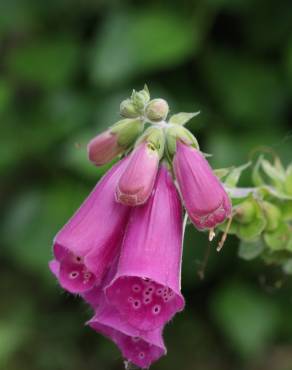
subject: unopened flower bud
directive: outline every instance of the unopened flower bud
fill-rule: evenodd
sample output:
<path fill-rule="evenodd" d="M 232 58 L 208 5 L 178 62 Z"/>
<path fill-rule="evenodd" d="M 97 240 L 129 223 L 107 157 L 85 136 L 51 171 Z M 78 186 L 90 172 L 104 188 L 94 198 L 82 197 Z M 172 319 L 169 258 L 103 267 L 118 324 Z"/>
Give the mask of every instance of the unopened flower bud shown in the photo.
<path fill-rule="evenodd" d="M 238 222 L 242 224 L 248 224 L 251 222 L 252 222 L 256 215 L 256 210 L 254 201 L 250 199 L 244 200 L 241 204 L 236 207 L 236 213 L 234 219 Z"/>
<path fill-rule="evenodd" d="M 144 89 L 138 92 L 137 92 L 134 90 L 131 97 L 131 101 L 132 101 L 135 107 L 139 112 L 143 112 L 146 105 L 149 102 L 150 98 L 149 92 Z"/>
<path fill-rule="evenodd" d="M 137 110 L 134 105 L 131 99 L 127 99 L 123 101 L 122 102 L 120 105 L 120 113 L 123 117 L 128 118 L 134 118 L 138 117 L 140 113 Z"/>
<path fill-rule="evenodd" d="M 267 223 L 265 229 L 266 231 L 270 232 L 275 230 L 278 226 L 280 222 L 281 218 L 281 214 L 280 210 L 276 206 L 269 202 L 265 201 L 260 205 L 262 205 L 263 213 L 266 219 Z"/>
<path fill-rule="evenodd" d="M 125 119 L 118 122 L 110 129 L 98 135 L 90 141 L 87 147 L 89 160 L 98 166 L 104 165 L 126 150 L 136 139 L 143 129 L 143 124 L 141 120 L 135 119 Z"/>
<path fill-rule="evenodd" d="M 95 164 L 95 165 L 100 166 L 105 164 L 112 160 L 121 153 L 123 152 L 124 148 L 118 144 L 118 139 L 117 135 L 108 130 L 93 138 L 89 143 L 87 147 L 88 155 L 89 160 Z"/>
<path fill-rule="evenodd" d="M 145 113 L 147 118 L 152 121 L 158 121 L 165 120 L 167 116 L 169 111 L 169 107 L 167 102 L 163 99 L 154 99 L 149 102 L 146 108 Z"/>
<path fill-rule="evenodd" d="M 154 146 L 146 142 L 142 142 L 133 152 L 130 156 L 129 163 L 117 184 L 116 195 L 117 201 L 126 205 L 135 206 L 145 203 L 151 194 L 154 185 L 159 164 L 159 153 Z"/>

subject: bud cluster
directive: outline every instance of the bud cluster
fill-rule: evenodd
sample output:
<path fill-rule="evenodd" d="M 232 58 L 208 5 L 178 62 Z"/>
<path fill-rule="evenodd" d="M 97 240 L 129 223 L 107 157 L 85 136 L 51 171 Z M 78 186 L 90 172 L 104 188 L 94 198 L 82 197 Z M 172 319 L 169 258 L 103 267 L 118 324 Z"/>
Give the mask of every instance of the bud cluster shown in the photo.
<path fill-rule="evenodd" d="M 233 218 L 231 226 L 227 232 L 230 234 L 235 234 L 241 241 L 239 249 L 239 256 L 247 260 L 260 257 L 269 264 L 274 264 L 279 265 L 283 268 L 284 272 L 292 274 L 292 166 L 291 164 L 285 169 L 278 156 L 271 162 L 266 159 L 261 155 L 253 167 L 252 174 L 252 180 L 254 187 L 248 188 L 241 188 L 236 186 L 241 172 L 244 168 L 236 168 L 229 171 L 224 180 L 225 187 L 232 200 L 233 206 Z M 221 225 L 220 228 L 224 229 L 227 225 Z"/>

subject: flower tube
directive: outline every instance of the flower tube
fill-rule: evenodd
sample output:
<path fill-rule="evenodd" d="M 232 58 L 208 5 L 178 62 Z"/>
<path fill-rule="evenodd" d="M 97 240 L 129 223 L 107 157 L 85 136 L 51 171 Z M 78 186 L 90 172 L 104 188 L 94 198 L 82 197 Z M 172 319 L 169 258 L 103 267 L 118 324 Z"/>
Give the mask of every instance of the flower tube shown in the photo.
<path fill-rule="evenodd" d="M 185 207 L 191 220 L 198 229 L 212 228 L 221 223 L 231 214 L 231 203 L 226 192 L 219 180 L 214 174 L 209 164 L 200 151 L 191 146 L 185 144 L 178 140 L 176 146 L 176 151 L 173 162 L 175 174 Z"/>
<path fill-rule="evenodd" d="M 59 282 L 62 287 L 72 293 L 80 293 L 90 289 L 96 284 L 99 284 L 104 275 L 118 251 L 128 219 L 129 211 L 129 207 L 124 206 L 116 202 L 114 193 L 117 182 L 126 165 L 127 159 L 125 159 L 113 167 L 101 180 L 96 186 L 92 192 L 79 209 L 55 237 L 53 247 L 55 259 L 60 262 L 60 267 Z"/>
<path fill-rule="evenodd" d="M 159 171 L 153 193 L 145 205 L 133 209 L 126 232 L 122 247 L 116 275 L 113 280 L 105 289 L 106 296 L 110 304 L 114 305 L 123 316 L 131 325 L 140 330 L 153 330 L 163 325 L 178 311 L 182 310 L 184 306 L 184 299 L 180 292 L 181 257 L 182 251 L 182 211 L 179 198 L 171 177 L 166 168 L 162 166 Z"/>
<path fill-rule="evenodd" d="M 118 201 L 126 205 L 135 206 L 145 203 L 149 197 L 153 189 L 159 165 L 159 152 L 150 144 L 146 142 L 142 142 L 134 151 L 130 156 L 128 164 L 118 183 L 116 191 L 116 197 Z"/>

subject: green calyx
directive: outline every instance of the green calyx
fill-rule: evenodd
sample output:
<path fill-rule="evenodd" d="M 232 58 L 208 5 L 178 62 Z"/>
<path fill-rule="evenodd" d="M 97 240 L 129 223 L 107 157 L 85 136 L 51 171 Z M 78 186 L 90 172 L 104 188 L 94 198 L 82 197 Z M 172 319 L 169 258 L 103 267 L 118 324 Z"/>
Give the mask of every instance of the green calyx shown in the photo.
<path fill-rule="evenodd" d="M 139 139 L 136 144 L 137 147 L 140 143 L 145 142 L 147 143 L 150 149 L 155 150 L 157 151 L 160 159 L 163 157 L 165 145 L 165 137 L 163 129 L 159 127 L 149 127 L 145 132 Z"/>
<path fill-rule="evenodd" d="M 182 126 L 176 125 L 172 125 L 166 129 L 166 142 L 167 150 L 171 158 L 173 157 L 176 151 L 176 144 L 178 140 L 179 140 L 186 144 L 187 145 L 193 146 L 194 148 L 199 149 L 199 145 L 196 138 L 193 136 L 191 132 L 184 127 Z"/>
<path fill-rule="evenodd" d="M 281 213 L 280 209 L 271 203 L 267 201 L 263 201 L 261 204 L 263 212 L 267 222 L 265 230 L 269 232 L 275 230 L 278 226 L 281 220 Z"/>
<path fill-rule="evenodd" d="M 118 144 L 123 147 L 127 148 L 133 144 L 137 138 L 142 132 L 144 127 L 143 121 L 139 119 L 124 119 L 120 121 L 119 121 L 115 124 L 110 129 L 112 133 L 117 135 Z"/>

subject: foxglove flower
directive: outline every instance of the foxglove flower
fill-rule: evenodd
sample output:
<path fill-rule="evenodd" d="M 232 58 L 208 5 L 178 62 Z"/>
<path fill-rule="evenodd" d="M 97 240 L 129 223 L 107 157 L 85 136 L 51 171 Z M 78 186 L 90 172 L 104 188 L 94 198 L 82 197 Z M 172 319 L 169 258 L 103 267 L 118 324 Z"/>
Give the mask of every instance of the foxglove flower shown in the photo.
<path fill-rule="evenodd" d="M 117 182 L 127 163 L 127 159 L 125 159 L 113 167 L 101 180 L 96 186 L 92 192 L 79 209 L 55 237 L 53 246 L 55 258 L 60 262 L 60 267 L 59 282 L 62 287 L 72 293 L 79 293 L 90 289 L 95 284 L 99 284 L 102 278 L 109 267 L 113 259 L 118 252 L 127 222 L 130 209 L 116 202 L 114 193 Z"/>
<path fill-rule="evenodd" d="M 150 144 L 146 142 L 142 142 L 134 151 L 131 155 L 128 164 L 117 185 L 116 194 L 117 200 L 122 203 L 130 206 L 134 206 L 142 204 L 146 202 L 152 192 L 156 177 L 160 160 L 158 151 Z"/>
<path fill-rule="evenodd" d="M 191 220 L 198 229 L 212 228 L 221 223 L 231 214 L 231 204 L 227 194 L 219 180 L 214 174 L 209 164 L 200 151 L 192 147 L 185 144 L 178 140 L 176 146 L 176 151 L 173 162 L 175 174 L 185 207 Z"/>
<path fill-rule="evenodd" d="M 108 302 L 116 307 L 123 316 L 131 325 L 140 330 L 153 330 L 160 327 L 169 320 L 177 312 L 184 308 L 184 299 L 180 292 L 180 279 L 182 244 L 182 211 L 179 198 L 171 177 L 166 168 L 162 165 L 158 174 L 154 191 L 147 203 L 143 206 L 134 208 L 131 214 L 122 247 L 116 276 L 113 280 L 105 289 Z"/>
<path fill-rule="evenodd" d="M 131 326 L 121 315 L 115 307 L 109 305 L 106 301 L 102 285 L 95 287 L 88 291 L 82 294 L 83 299 L 95 310 L 95 316 L 87 323 L 91 328 L 105 336 L 111 340 L 117 345 L 125 359 L 142 368 L 148 368 L 152 363 L 156 361 L 162 356 L 166 354 L 166 350 L 162 336 L 162 327 L 155 330 L 146 332 L 138 330 Z M 60 264 L 57 260 L 53 260 L 49 262 L 50 271 L 59 279 Z M 113 275 L 111 270 L 103 283 L 110 281 Z"/>

